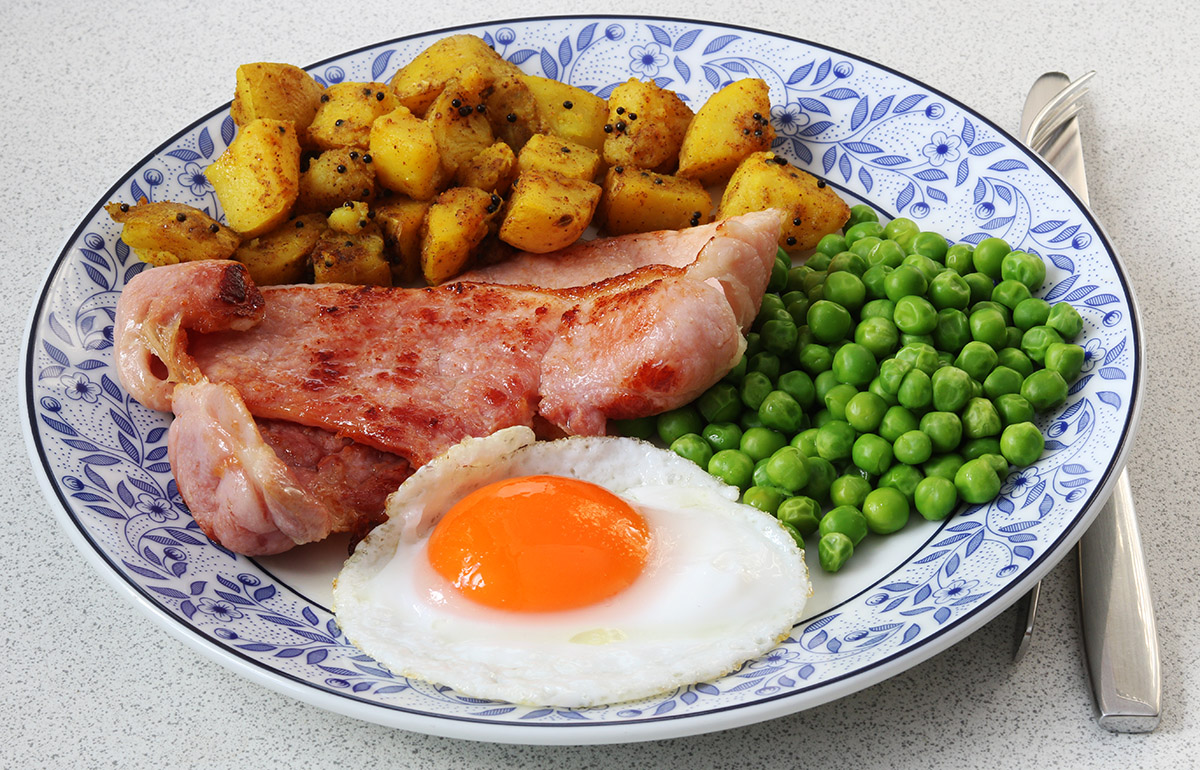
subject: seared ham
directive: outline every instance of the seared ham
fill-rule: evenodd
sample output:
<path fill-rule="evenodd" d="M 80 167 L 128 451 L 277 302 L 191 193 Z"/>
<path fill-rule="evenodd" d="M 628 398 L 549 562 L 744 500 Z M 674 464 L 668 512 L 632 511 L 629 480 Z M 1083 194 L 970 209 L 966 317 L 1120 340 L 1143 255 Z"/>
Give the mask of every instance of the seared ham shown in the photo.
<path fill-rule="evenodd" d="M 744 347 L 742 332 L 760 301 L 773 264 L 780 219 L 773 212 L 753 222 L 728 222 L 700 240 L 680 233 L 693 257 L 685 266 L 651 265 L 587 285 L 558 289 L 465 282 L 425 289 L 390 289 L 336 285 L 255 287 L 240 264 L 217 261 L 184 263 L 146 271 L 128 283 L 117 310 L 118 371 L 127 390 L 148 407 L 176 411 L 168 448 L 180 491 L 205 533 L 230 549 L 249 554 L 273 553 L 341 531 L 356 529 L 381 511 L 380 484 L 343 504 L 344 492 L 376 476 L 392 488 L 409 472 L 467 436 L 485 435 L 510 425 L 547 426 L 567 434 L 603 435 L 607 420 L 655 414 L 691 401 L 735 365 Z M 722 248 L 723 239 L 758 246 Z"/>

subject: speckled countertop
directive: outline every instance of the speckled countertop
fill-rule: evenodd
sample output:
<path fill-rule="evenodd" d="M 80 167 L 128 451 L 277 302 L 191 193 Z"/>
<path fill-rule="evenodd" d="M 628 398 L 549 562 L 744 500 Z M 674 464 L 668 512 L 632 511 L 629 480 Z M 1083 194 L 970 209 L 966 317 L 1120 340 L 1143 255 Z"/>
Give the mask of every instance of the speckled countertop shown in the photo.
<path fill-rule="evenodd" d="M 266 689 L 215 664 L 167 634 L 99 578 L 68 540 L 33 477 L 14 406 L 0 413 L 8 440 L 0 449 L 8 471 L 0 483 L 0 619 L 4 665 L 0 667 L 0 767 L 287 767 L 542 768 L 711 767 L 1196 767 L 1200 762 L 1197 553 L 1190 531 L 1200 493 L 1199 391 L 1195 388 L 1200 302 L 1192 228 L 1200 215 L 1195 126 L 1200 123 L 1200 14 L 1192 3 L 975 3 L 860 0 L 851 4 L 798 4 L 761 0 L 738 4 L 665 0 L 642 12 L 757 26 L 815 40 L 876 60 L 944 91 L 1015 133 L 1026 90 L 1043 70 L 1099 71 L 1082 121 L 1093 208 L 1126 261 L 1141 305 L 1148 343 L 1145 402 L 1129 469 L 1139 507 L 1158 616 L 1165 685 L 1163 722 L 1152 735 L 1114 735 L 1096 725 L 1080 643 L 1073 555 L 1047 576 L 1033 651 L 1017 666 L 1010 659 L 1016 612 L 1010 608 L 963 642 L 898 676 L 838 701 L 776 720 L 715 734 L 642 744 L 567 748 L 490 745 L 396 731 L 326 712 Z M 310 2 L 118 3 L 90 5 L 56 2 L 0 5 L 0 71 L 6 72 L 0 246 L 8 271 L 3 362 L 15 406 L 21 363 L 18 352 L 34 296 L 66 237 L 110 183 L 164 139 L 231 96 L 234 67 L 255 60 L 306 63 L 398 35 L 477 20 L 595 10 L 582 2 L 535 5 L 509 0 L 393 3 L 363 0 L 350 6 Z"/>

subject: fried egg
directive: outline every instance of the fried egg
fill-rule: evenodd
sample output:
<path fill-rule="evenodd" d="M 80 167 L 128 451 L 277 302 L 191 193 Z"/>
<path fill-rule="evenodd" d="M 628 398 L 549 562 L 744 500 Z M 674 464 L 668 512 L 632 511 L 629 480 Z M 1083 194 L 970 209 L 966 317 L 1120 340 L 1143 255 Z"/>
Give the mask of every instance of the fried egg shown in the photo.
<path fill-rule="evenodd" d="M 775 647 L 801 618 L 810 587 L 802 550 L 774 518 L 737 501 L 738 493 L 686 459 L 637 439 L 597 437 L 535 442 L 528 428 L 509 428 L 485 438 L 468 439 L 421 468 L 388 499 L 388 520 L 361 542 L 340 573 L 334 587 L 335 616 L 350 640 L 394 673 L 446 685 L 469 696 L 540 706 L 583 707 L 632 700 L 718 677 Z"/>

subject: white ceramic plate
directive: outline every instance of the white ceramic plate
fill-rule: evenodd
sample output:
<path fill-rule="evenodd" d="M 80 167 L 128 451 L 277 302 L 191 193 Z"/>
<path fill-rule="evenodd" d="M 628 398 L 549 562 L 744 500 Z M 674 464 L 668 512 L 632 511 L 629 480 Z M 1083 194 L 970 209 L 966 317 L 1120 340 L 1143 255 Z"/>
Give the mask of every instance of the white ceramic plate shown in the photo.
<path fill-rule="evenodd" d="M 921 521 L 890 537 L 871 539 L 837 577 L 816 569 L 810 615 L 776 651 L 717 681 L 697 684 L 644 701 L 578 710 L 529 708 L 469 698 L 443 687 L 393 676 L 347 643 L 328 610 L 329 585 L 346 550 L 339 540 L 268 559 L 239 557 L 207 541 L 179 499 L 166 457 L 165 436 L 170 416 L 141 408 L 117 383 L 112 360 L 113 313 L 120 289 L 142 266 L 118 238 L 119 230 L 99 207 L 107 201 L 174 200 L 219 213 L 216 197 L 200 172 L 234 137 L 227 105 L 204 116 L 159 147 L 105 193 L 66 244 L 36 301 L 25 342 L 23 396 L 29 450 L 47 495 L 83 554 L 153 619 L 201 652 L 245 676 L 315 705 L 374 722 L 445 736 L 522 743 L 597 743 L 656 739 L 729 728 L 812 707 L 885 679 L 944 649 L 994 617 L 1048 570 L 1083 533 L 1123 464 L 1138 406 L 1142 361 L 1139 324 L 1122 267 L 1097 222 L 1047 167 L 999 128 L 944 94 L 879 65 L 825 46 L 750 29 L 671 19 L 578 17 L 513 20 L 464 27 L 529 72 L 565 80 L 603 96 L 628 77 L 651 78 L 697 105 L 733 78 L 762 77 L 770 84 L 778 152 L 827 181 L 853 202 L 866 201 L 888 216 L 905 216 L 958 242 L 995 236 L 1045 257 L 1050 273 L 1043 297 L 1072 303 L 1084 317 L 1085 370 L 1064 407 L 1040 422 L 1049 439 L 1042 461 L 1007 478 L 997 502 L 965 509 L 939 525 Z M 309 67 L 324 82 L 387 80 L 398 67 L 449 29 L 383 43 Z"/>

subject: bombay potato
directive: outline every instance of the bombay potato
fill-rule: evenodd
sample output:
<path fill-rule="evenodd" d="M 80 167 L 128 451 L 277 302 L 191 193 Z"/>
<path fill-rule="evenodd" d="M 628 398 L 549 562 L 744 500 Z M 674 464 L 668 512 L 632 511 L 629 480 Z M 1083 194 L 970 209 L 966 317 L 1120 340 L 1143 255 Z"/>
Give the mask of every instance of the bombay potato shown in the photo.
<path fill-rule="evenodd" d="M 207 167 L 205 175 L 214 188 L 228 224 L 245 238 L 255 237 L 273 229 L 286 220 L 298 196 L 301 150 L 296 130 L 290 122 L 265 119 L 255 119 L 242 126 L 234 140 L 216 161 Z"/>
<path fill-rule="evenodd" d="M 415 115 L 406 107 L 401 106 L 390 113 L 375 120 L 370 129 L 369 148 L 378 181 L 387 188 L 418 200 L 430 200 L 450 181 L 441 162 L 438 144 L 428 123 Z"/>
<path fill-rule="evenodd" d="M 472 187 L 488 192 L 494 192 L 503 195 L 507 194 L 517 174 L 517 157 L 509 145 L 502 141 L 498 141 L 477 154 L 465 165 L 460 167 L 456 175 L 456 182 L 461 186 Z"/>
<path fill-rule="evenodd" d="M 529 86 L 518 75 L 511 75 L 494 81 L 485 101 L 486 114 L 494 136 L 508 145 L 518 153 L 533 134 L 545 133 L 549 130 L 541 119 L 537 103 Z"/>
<path fill-rule="evenodd" d="M 378 228 L 370 220 L 367 206 L 362 203 L 351 203 L 334 210 L 326 220 L 327 230 L 321 235 L 310 257 L 313 268 L 315 282 L 391 286 L 391 269 L 384 254 L 385 242 Z"/>
<path fill-rule="evenodd" d="M 255 119 L 261 118 L 293 122 L 302 145 L 309 146 L 308 129 L 318 111 L 325 88 L 304 70 L 290 64 L 260 62 L 240 65 L 236 71 L 235 94 L 230 111 L 235 124 L 242 126 Z"/>
<path fill-rule="evenodd" d="M 529 171 L 519 176 L 514 186 L 499 232 L 501 240 L 519 249 L 536 253 L 543 253 L 556 250 L 571 244 L 581 236 L 591 221 L 601 194 L 601 187 L 589 181 L 570 178 L 552 171 Z"/>
<path fill-rule="evenodd" d="M 217 222 L 203 211 L 187 205 L 167 201 L 150 203 L 143 198 L 141 203 L 134 205 L 110 203 L 105 206 L 106 211 L 114 221 L 122 224 L 121 238 L 140 260 L 156 266 L 205 259 L 227 259 L 235 252 L 240 240 L 237 233 Z"/>
<path fill-rule="evenodd" d="M 607 102 L 591 93 L 562 82 L 541 77 L 522 74 L 521 79 L 529 88 L 537 104 L 537 110 L 545 132 L 583 145 L 598 151 L 602 151 L 606 135 L 604 129 L 608 111 Z"/>
<path fill-rule="evenodd" d="M 429 208 L 422 225 L 420 257 L 423 277 L 431 285 L 437 285 L 462 272 L 477 248 L 488 234 L 490 225 L 502 201 L 498 196 L 471 187 L 458 187 L 443 192 Z"/>
<path fill-rule="evenodd" d="M 741 161 L 752 153 L 769 149 L 775 136 L 774 130 L 769 121 L 770 111 L 769 90 L 765 81 L 754 77 L 735 81 L 713 94 L 700 108 L 686 131 L 680 152 L 677 176 L 697 179 L 707 185 L 722 183 L 728 179 Z"/>
<path fill-rule="evenodd" d="M 426 111 L 425 120 L 437 144 L 440 161 L 447 177 L 452 177 L 477 154 L 492 145 L 494 141 L 489 123 L 485 115 L 476 108 L 484 104 L 485 94 L 490 82 L 486 75 L 477 69 L 472 67 L 447 80 L 443 89 Z"/>
<path fill-rule="evenodd" d="M 419 116 L 424 116 L 427 110 L 444 88 L 447 80 L 469 67 L 474 67 L 485 73 L 492 82 L 517 75 L 520 71 L 516 66 L 505 60 L 477 36 L 462 34 L 444 38 L 434 43 L 422 51 L 392 77 L 390 83 L 400 103 Z"/>
<path fill-rule="evenodd" d="M 615 167 L 608 170 L 604 179 L 603 192 L 597 215 L 608 235 L 619 235 L 696 226 L 711 221 L 712 201 L 707 190 L 699 181 L 664 175 L 628 167 Z"/>
<path fill-rule="evenodd" d="M 321 97 L 321 104 L 308 129 L 309 138 L 318 147 L 325 149 L 344 147 L 356 147 L 364 150 L 368 145 L 372 123 L 379 117 L 392 111 L 400 105 L 391 88 L 387 84 L 372 82 L 344 82 L 329 87 Z"/>
<path fill-rule="evenodd" d="M 621 165 L 666 172 L 674 171 L 686 131 L 693 118 L 692 111 L 675 92 L 664 89 L 654 83 L 632 79 L 616 87 L 609 95 L 607 125 L 612 126 L 612 131 L 606 134 L 603 150 L 604 161 L 610 166 Z"/>
<path fill-rule="evenodd" d="M 842 227 L 849 218 L 849 207 L 834 190 L 811 175 L 789 164 L 785 159 L 770 152 L 758 152 L 745 159 L 737 168 L 724 191 L 717 212 L 719 219 L 774 207 L 785 212 L 779 245 L 787 251 L 796 252 L 814 248 L 823 236 Z"/>
<path fill-rule="evenodd" d="M 300 175 L 299 192 L 294 213 L 327 212 L 349 201 L 372 202 L 375 194 L 375 175 L 373 162 L 368 162 L 370 156 L 357 149 L 337 148 L 322 152 L 315 158 L 310 159 Z"/>
<path fill-rule="evenodd" d="M 432 202 L 415 200 L 407 197 L 396 197 L 375 209 L 375 221 L 384 237 L 394 286 L 413 282 L 421 276 L 421 226 Z"/>
<path fill-rule="evenodd" d="M 296 217 L 284 223 L 278 228 L 240 245 L 232 257 L 246 266 L 254 282 L 259 285 L 272 285 L 298 283 L 311 280 L 312 272 L 310 257 L 326 228 L 325 215 L 313 213 Z"/>
<path fill-rule="evenodd" d="M 523 147 L 517 157 L 517 175 L 533 170 L 540 171 L 554 171 L 565 176 L 590 182 L 596 178 L 602 166 L 601 154 L 597 151 L 569 140 L 543 134 L 535 134 Z"/>

